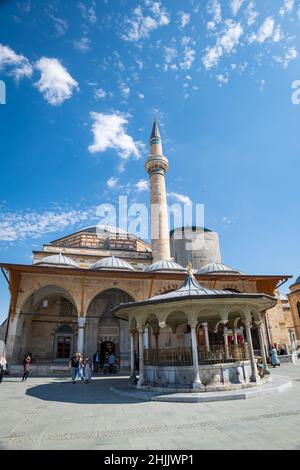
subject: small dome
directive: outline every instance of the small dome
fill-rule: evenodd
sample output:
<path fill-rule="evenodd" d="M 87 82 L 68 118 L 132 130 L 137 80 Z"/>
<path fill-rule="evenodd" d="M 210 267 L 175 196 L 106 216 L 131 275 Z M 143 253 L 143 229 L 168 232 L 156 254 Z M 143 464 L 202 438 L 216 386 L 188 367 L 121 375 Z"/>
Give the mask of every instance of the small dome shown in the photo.
<path fill-rule="evenodd" d="M 295 281 L 294 284 L 300 284 L 300 276 L 298 276 Z"/>
<path fill-rule="evenodd" d="M 124 260 L 120 258 L 117 258 L 113 256 L 110 257 L 102 258 L 91 266 L 91 269 L 99 270 L 102 269 L 108 269 L 115 270 L 113 269 L 125 270 L 129 270 L 134 271 L 134 269 L 132 265 Z"/>
<path fill-rule="evenodd" d="M 228 266 L 221 263 L 209 263 L 197 271 L 197 274 L 242 274 L 242 272 L 238 270 L 232 268 Z"/>
<path fill-rule="evenodd" d="M 186 269 L 180 265 L 173 261 L 167 260 L 162 260 L 157 262 L 156 262 L 145 268 L 146 273 L 147 272 L 166 271 L 179 271 L 186 272 Z"/>
<path fill-rule="evenodd" d="M 60 254 L 56 254 L 45 257 L 38 261 L 34 262 L 34 265 L 39 265 L 43 266 L 52 265 L 64 266 L 67 267 L 80 268 L 79 264 L 74 260 L 73 259 L 63 255 L 62 253 L 58 253 Z"/>

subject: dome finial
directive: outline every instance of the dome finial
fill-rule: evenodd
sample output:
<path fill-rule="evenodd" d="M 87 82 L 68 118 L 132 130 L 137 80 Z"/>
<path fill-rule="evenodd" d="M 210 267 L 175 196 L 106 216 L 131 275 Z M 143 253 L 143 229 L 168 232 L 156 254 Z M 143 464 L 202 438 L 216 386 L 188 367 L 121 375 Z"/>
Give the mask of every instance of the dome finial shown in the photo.
<path fill-rule="evenodd" d="M 193 266 L 191 261 L 189 261 L 186 268 L 190 277 L 191 276 L 193 275 Z"/>

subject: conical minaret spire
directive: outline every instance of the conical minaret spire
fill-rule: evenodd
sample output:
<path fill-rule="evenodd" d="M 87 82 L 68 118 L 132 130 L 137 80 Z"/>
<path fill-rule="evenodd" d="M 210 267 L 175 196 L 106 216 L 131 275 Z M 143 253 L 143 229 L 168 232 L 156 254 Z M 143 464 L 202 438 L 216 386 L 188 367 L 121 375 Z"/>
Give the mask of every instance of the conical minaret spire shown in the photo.
<path fill-rule="evenodd" d="M 168 221 L 167 200 L 166 194 L 165 175 L 168 169 L 168 159 L 163 155 L 162 142 L 157 121 L 155 118 L 149 142 L 150 144 L 150 154 L 145 164 L 145 168 L 149 175 L 150 179 L 151 209 L 151 234 L 152 246 L 153 262 L 164 260 L 170 260 L 170 246 Z"/>

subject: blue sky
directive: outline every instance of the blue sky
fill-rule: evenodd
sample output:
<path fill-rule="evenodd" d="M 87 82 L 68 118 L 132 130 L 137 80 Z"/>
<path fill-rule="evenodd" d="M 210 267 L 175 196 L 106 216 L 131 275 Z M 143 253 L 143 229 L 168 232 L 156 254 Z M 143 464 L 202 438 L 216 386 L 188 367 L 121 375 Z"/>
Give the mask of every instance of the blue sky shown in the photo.
<path fill-rule="evenodd" d="M 298 253 L 300 223 L 299 202 L 300 107 L 292 96 L 300 76 L 300 2 L 291 0 L 249 1 L 245 0 L 199 1 L 106 0 L 69 2 L 22 1 L 0 1 L 0 78 L 6 84 L 6 105 L 0 105 L 1 166 L 0 177 L 0 260 L 7 262 L 31 263 L 31 249 L 40 249 L 42 244 L 95 222 L 95 208 L 99 203 L 117 201 L 119 195 L 126 194 L 131 202 L 148 203 L 149 195 L 144 165 L 154 114 L 158 117 L 164 148 L 170 167 L 166 178 L 170 202 L 191 201 L 205 204 L 205 226 L 219 232 L 223 262 L 252 274 L 300 274 Z M 6 316 L 8 305 L 7 287 L 3 277 L 0 286 L 0 320 Z"/>

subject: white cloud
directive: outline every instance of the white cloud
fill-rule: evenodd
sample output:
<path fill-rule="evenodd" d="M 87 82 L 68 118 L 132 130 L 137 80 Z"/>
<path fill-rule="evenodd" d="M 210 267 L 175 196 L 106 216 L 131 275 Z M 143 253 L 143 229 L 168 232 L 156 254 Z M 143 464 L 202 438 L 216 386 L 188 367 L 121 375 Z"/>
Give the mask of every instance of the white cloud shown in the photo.
<path fill-rule="evenodd" d="M 144 148 L 144 144 L 139 141 L 134 141 L 132 137 L 126 133 L 126 126 L 128 123 L 126 116 L 120 113 L 107 114 L 101 113 L 91 112 L 90 115 L 93 120 L 92 129 L 94 137 L 94 142 L 88 147 L 89 153 L 100 153 L 110 149 L 114 149 L 122 159 L 127 160 L 132 156 L 136 158 L 140 158 L 142 149 Z"/>
<path fill-rule="evenodd" d="M 125 99 L 129 98 L 130 94 L 130 90 L 131 91 L 129 86 L 123 82 L 121 82 L 119 86 L 121 93 L 124 99 L 125 97 Z"/>
<path fill-rule="evenodd" d="M 274 31 L 273 37 L 273 41 L 276 42 L 277 42 L 281 41 L 284 37 L 284 35 L 281 29 L 280 25 L 277 25 Z"/>
<path fill-rule="evenodd" d="M 121 38 L 126 41 L 130 41 L 135 42 L 141 39 L 148 38 L 151 31 L 156 29 L 161 26 L 165 26 L 169 24 L 169 15 L 166 9 L 162 6 L 160 2 L 155 2 L 148 0 L 144 3 L 150 8 L 151 15 L 144 15 L 142 7 L 139 5 L 133 10 L 133 14 L 132 18 L 126 18 L 125 22 L 125 26 L 123 34 L 121 34 Z"/>
<path fill-rule="evenodd" d="M 12 49 L 8 46 L 0 44 L 0 70 L 8 69 L 7 73 L 12 76 L 18 81 L 24 77 L 30 78 L 33 72 L 32 66 L 27 58 L 21 54 L 19 55 Z"/>
<path fill-rule="evenodd" d="M 65 100 L 70 98 L 74 90 L 79 88 L 77 83 L 68 72 L 66 68 L 62 65 L 58 59 L 43 57 L 38 61 L 36 62 L 35 66 L 41 73 L 40 80 L 34 84 L 44 96 L 48 103 L 55 106 L 62 104 Z"/>
<path fill-rule="evenodd" d="M 189 47 L 185 47 L 184 50 L 183 54 L 183 58 L 182 62 L 179 63 L 181 69 L 185 70 L 189 70 L 192 67 L 193 61 L 194 63 L 196 51 L 193 49 Z"/>
<path fill-rule="evenodd" d="M 280 8 L 279 13 L 279 15 L 284 16 L 286 14 L 287 14 L 291 13 L 294 7 L 294 0 L 284 0 L 284 6 Z"/>
<path fill-rule="evenodd" d="M 176 58 L 178 54 L 176 48 L 172 47 L 164 47 L 164 53 L 165 61 L 164 70 L 166 71 L 174 61 Z"/>
<path fill-rule="evenodd" d="M 191 205 L 192 203 L 191 199 L 188 196 L 174 192 L 169 192 L 171 193 L 167 193 L 167 196 L 171 197 L 180 202 L 187 205 Z"/>
<path fill-rule="evenodd" d="M 277 62 L 281 64 L 282 64 L 283 68 L 287 68 L 291 60 L 295 60 L 296 59 L 298 55 L 297 51 L 295 47 L 290 47 L 285 54 L 284 57 L 277 56 L 273 56 L 273 59 Z"/>
<path fill-rule="evenodd" d="M 237 14 L 241 7 L 243 2 L 243 0 L 231 0 L 230 4 L 232 12 L 233 15 L 235 16 Z"/>
<path fill-rule="evenodd" d="M 215 30 L 215 22 L 211 21 L 208 21 L 207 24 L 207 30 L 211 31 Z"/>
<path fill-rule="evenodd" d="M 135 188 L 139 191 L 141 192 L 147 190 L 148 190 L 148 181 L 146 180 L 140 180 L 135 184 Z"/>
<path fill-rule="evenodd" d="M 90 50 L 90 40 L 89 38 L 84 36 L 84 37 L 81 38 L 77 40 L 74 40 L 73 44 L 75 48 L 75 49 L 79 50 L 83 52 Z"/>
<path fill-rule="evenodd" d="M 212 15 L 213 17 L 213 21 L 217 23 L 221 22 L 222 18 L 221 10 L 221 6 L 219 2 L 216 0 L 210 0 L 207 6 L 208 13 Z"/>
<path fill-rule="evenodd" d="M 104 89 L 100 88 L 95 90 L 94 95 L 95 99 L 105 99 L 107 95 L 107 93 Z"/>
<path fill-rule="evenodd" d="M 208 70 L 216 66 L 224 53 L 229 54 L 233 52 L 235 48 L 239 43 L 240 38 L 243 33 L 243 29 L 240 23 L 236 23 L 231 20 L 226 20 L 226 27 L 223 33 L 218 34 L 216 45 L 212 47 L 206 49 L 206 52 L 202 59 L 205 68 Z"/>
<path fill-rule="evenodd" d="M 179 28 L 182 30 L 189 24 L 190 20 L 190 14 L 188 13 L 180 12 L 178 13 L 179 17 Z"/>
<path fill-rule="evenodd" d="M 0 241 L 11 241 L 24 240 L 28 238 L 32 238 L 37 239 L 47 233 L 55 232 L 66 228 L 80 222 L 95 219 L 96 211 L 94 207 L 90 209 L 81 211 L 72 209 L 66 210 L 51 210 L 40 213 L 35 211 L 19 212 L 4 212 L 0 213 Z"/>
<path fill-rule="evenodd" d="M 218 74 L 220 75 L 216 75 L 216 77 L 217 81 L 221 84 L 225 84 L 228 83 L 229 78 L 223 74 Z"/>
<path fill-rule="evenodd" d="M 274 21 L 273 17 L 270 17 L 270 16 L 265 19 L 263 23 L 260 27 L 257 33 L 254 33 L 250 36 L 249 41 L 250 43 L 255 42 L 262 43 L 273 36 L 274 25 Z"/>
<path fill-rule="evenodd" d="M 91 6 L 88 8 L 84 3 L 80 2 L 78 3 L 78 7 L 80 10 L 82 17 L 87 20 L 92 24 L 94 24 L 97 22 L 97 18 L 95 9 L 96 7 L 96 3 L 94 2 L 92 2 Z"/>
<path fill-rule="evenodd" d="M 144 99 L 144 94 L 142 93 L 138 93 L 138 95 L 137 95 L 139 99 Z"/>
<path fill-rule="evenodd" d="M 248 27 L 254 24 L 257 16 L 258 16 L 258 12 L 255 9 L 255 3 L 252 1 L 251 0 L 247 7 L 246 11 L 246 15 Z"/>
<path fill-rule="evenodd" d="M 68 24 L 67 21 L 54 15 L 50 13 L 48 13 L 49 18 L 53 21 L 53 24 L 57 34 L 57 36 L 61 36 L 66 34 L 68 28 Z"/>
<path fill-rule="evenodd" d="M 108 179 L 106 183 L 109 188 L 114 188 L 116 187 L 119 180 L 119 178 L 116 178 L 112 177 Z"/>

